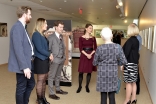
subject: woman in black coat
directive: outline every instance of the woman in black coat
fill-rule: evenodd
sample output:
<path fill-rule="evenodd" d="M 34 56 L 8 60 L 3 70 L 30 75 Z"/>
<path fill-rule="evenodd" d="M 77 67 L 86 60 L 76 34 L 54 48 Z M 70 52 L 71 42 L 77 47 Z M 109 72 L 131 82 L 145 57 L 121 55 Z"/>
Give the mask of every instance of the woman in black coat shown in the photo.
<path fill-rule="evenodd" d="M 138 68 L 139 54 L 139 42 L 136 36 L 139 34 L 139 30 L 137 26 L 133 24 L 130 24 L 128 27 L 127 33 L 128 37 L 129 35 L 130 37 L 126 42 L 123 47 L 123 50 L 126 58 L 128 62 L 124 67 L 124 81 L 126 84 L 126 98 L 124 102 L 124 104 L 136 104 L 137 100 L 136 99 L 136 84 L 138 72 Z M 131 96 L 132 93 L 132 98 Z"/>

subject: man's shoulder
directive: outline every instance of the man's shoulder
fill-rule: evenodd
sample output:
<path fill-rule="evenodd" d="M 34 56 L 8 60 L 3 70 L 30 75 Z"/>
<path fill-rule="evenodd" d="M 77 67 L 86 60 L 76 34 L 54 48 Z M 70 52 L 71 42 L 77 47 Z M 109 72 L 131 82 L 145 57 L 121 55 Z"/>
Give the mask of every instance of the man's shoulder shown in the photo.
<path fill-rule="evenodd" d="M 50 38 L 54 38 L 55 37 L 55 33 L 51 34 L 47 37 Z"/>
<path fill-rule="evenodd" d="M 18 20 L 13 26 L 12 28 L 22 28 L 22 25 Z"/>

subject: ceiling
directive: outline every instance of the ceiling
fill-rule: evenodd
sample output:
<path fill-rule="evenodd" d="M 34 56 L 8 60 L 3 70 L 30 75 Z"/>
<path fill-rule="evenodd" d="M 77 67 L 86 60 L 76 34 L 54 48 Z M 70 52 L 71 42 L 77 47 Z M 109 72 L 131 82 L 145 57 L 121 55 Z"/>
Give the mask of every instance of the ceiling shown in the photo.
<path fill-rule="evenodd" d="M 147 0 L 122 0 L 123 2 L 123 9 L 126 16 L 126 17 L 123 21 L 119 15 L 121 14 L 121 13 L 120 9 L 116 9 L 117 1 L 118 0 L 0 0 L 0 3 L 17 7 L 23 5 L 27 5 L 31 7 L 32 7 L 33 11 L 34 11 L 46 14 L 64 19 L 65 20 L 71 20 L 82 23 L 91 23 L 95 25 L 119 25 L 123 26 L 128 24 L 132 22 L 134 20 L 132 19 L 137 19 L 146 1 Z M 82 14 L 79 14 L 79 9 L 82 9 Z M 124 23 L 124 20 L 127 20 L 127 23 Z"/>

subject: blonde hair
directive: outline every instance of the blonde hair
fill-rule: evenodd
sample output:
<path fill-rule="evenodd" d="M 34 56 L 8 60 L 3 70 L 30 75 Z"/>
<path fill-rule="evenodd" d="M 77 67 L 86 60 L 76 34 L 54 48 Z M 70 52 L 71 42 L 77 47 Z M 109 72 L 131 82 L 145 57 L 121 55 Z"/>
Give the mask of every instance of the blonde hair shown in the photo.
<path fill-rule="evenodd" d="M 106 27 L 102 29 L 101 34 L 101 38 L 102 36 L 104 40 L 111 40 L 111 39 L 113 35 L 112 34 L 112 30 L 108 27 Z"/>
<path fill-rule="evenodd" d="M 44 35 L 43 32 L 42 28 L 46 20 L 43 18 L 38 18 L 35 24 L 35 26 L 33 32 L 33 33 L 37 31 L 43 36 Z"/>
<path fill-rule="evenodd" d="M 19 19 L 20 18 L 21 18 L 24 13 L 26 13 L 27 15 L 29 9 L 31 12 L 32 9 L 28 6 L 21 6 L 19 7 L 18 8 L 16 12 Z"/>
<path fill-rule="evenodd" d="M 133 23 L 128 26 L 127 35 L 130 36 L 135 36 L 139 34 L 139 30 L 137 26 Z"/>

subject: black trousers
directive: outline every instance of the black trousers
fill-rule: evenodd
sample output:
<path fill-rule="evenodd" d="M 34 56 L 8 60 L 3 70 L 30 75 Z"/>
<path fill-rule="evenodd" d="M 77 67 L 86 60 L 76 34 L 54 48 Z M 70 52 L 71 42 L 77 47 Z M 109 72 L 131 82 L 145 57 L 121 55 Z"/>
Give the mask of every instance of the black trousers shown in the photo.
<path fill-rule="evenodd" d="M 139 65 L 138 67 L 138 76 L 136 84 L 137 88 L 136 94 L 139 94 L 140 92 L 140 78 L 139 69 Z"/>
<path fill-rule="evenodd" d="M 111 92 L 108 92 L 109 100 L 109 104 L 116 104 L 115 99 L 115 91 Z M 101 104 L 107 104 L 107 92 L 101 92 Z"/>
<path fill-rule="evenodd" d="M 31 74 L 31 78 L 29 79 L 26 78 L 24 74 L 22 74 L 16 73 L 16 78 L 17 82 L 16 87 L 16 104 L 28 104 L 29 102 L 29 98 L 32 91 L 35 85 L 34 75 L 33 71 Z"/>

